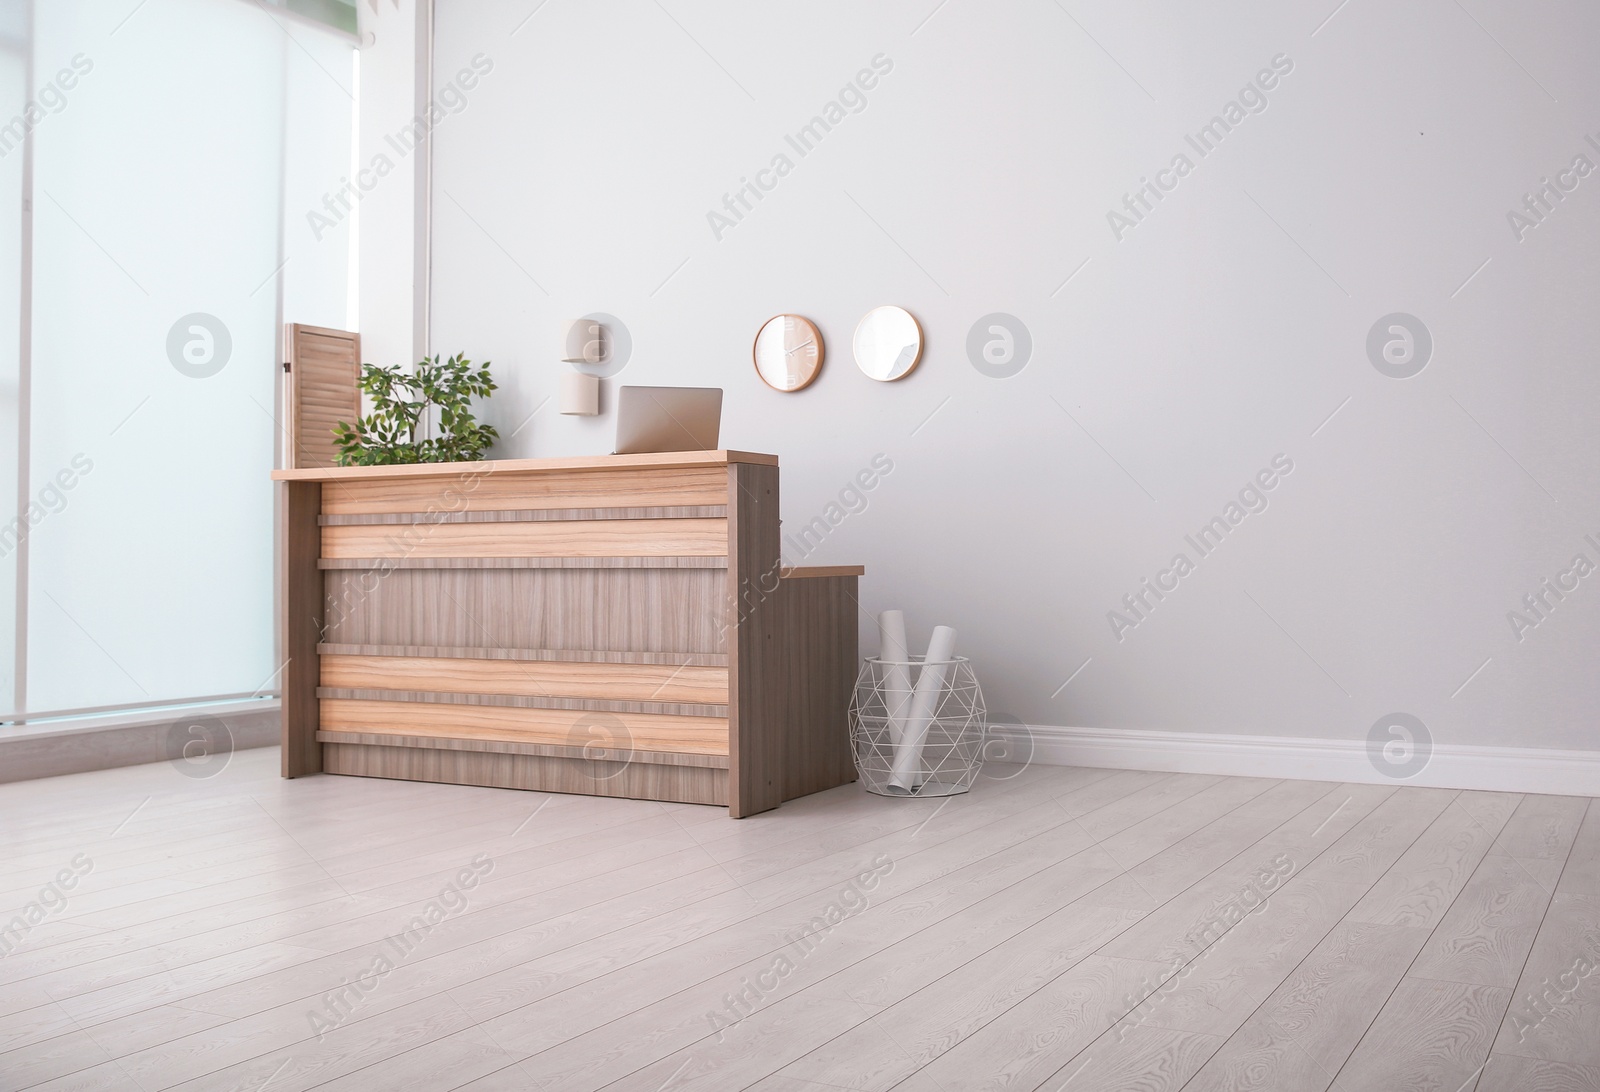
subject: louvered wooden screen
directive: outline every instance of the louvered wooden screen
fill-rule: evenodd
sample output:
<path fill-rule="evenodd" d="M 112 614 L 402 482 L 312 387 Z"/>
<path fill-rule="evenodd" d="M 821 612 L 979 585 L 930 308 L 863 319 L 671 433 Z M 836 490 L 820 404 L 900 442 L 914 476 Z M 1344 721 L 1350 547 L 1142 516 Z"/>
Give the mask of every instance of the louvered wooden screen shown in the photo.
<path fill-rule="evenodd" d="M 299 324 L 288 324 L 285 341 L 287 349 L 285 400 L 288 416 L 287 468 L 320 468 L 336 466 L 337 451 L 333 438 L 333 428 L 340 420 L 354 425 L 360 414 L 360 396 L 357 382 L 360 370 L 360 338 L 358 333 Z"/>

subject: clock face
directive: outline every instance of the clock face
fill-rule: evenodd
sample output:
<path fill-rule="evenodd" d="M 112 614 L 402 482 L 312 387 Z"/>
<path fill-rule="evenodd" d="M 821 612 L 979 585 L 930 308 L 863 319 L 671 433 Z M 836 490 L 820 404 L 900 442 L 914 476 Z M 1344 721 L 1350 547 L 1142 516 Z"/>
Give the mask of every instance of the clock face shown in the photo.
<path fill-rule="evenodd" d="M 806 318 L 796 315 L 779 315 L 766 322 L 757 334 L 753 349 L 755 367 L 761 379 L 776 390 L 787 392 L 799 391 L 812 383 L 820 373 L 825 354 L 822 338 L 816 326 Z"/>

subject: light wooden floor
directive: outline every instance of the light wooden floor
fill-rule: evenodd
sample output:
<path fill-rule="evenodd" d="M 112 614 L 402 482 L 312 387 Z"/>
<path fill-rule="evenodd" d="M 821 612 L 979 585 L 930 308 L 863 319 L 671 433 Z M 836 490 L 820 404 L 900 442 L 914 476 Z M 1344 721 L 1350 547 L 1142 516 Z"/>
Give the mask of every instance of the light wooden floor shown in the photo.
<path fill-rule="evenodd" d="M 0 927 L 33 901 L 37 918 L 0 961 L 0 1088 L 294 1090 L 744 1089 L 1077 1090 L 1600 1090 L 1600 866 L 1600 807 L 1578 798 L 1037 767 L 948 801 L 879 800 L 850 785 L 738 823 L 718 809 L 347 778 L 277 779 L 277 750 L 242 752 L 219 777 L 191 781 L 164 764 L 0 786 Z M 47 883 L 92 865 L 60 902 Z"/>

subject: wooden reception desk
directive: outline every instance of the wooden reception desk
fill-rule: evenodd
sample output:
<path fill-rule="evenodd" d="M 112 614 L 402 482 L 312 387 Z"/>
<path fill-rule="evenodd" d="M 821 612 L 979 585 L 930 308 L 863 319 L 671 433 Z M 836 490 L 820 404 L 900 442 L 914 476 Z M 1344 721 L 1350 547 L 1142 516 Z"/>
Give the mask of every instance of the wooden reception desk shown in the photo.
<path fill-rule="evenodd" d="M 777 458 L 771 455 L 716 451 L 582 458 L 276 471 L 286 490 L 279 531 L 283 656 L 283 775 L 321 772 L 723 805 L 739 818 L 854 779 L 846 714 L 857 665 L 857 567 L 780 570 Z"/>

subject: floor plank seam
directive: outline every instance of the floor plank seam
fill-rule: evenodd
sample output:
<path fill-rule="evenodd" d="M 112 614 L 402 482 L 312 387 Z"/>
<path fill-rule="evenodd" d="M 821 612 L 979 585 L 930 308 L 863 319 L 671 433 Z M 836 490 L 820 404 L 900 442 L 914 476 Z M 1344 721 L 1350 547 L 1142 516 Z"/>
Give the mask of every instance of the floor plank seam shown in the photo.
<path fill-rule="evenodd" d="M 1166 1089 L 1228 1087 L 1251 1058 L 1326 1092 L 1351 1092 L 1386 1074 L 1438 1074 L 1463 1087 L 1600 1079 L 1600 1070 L 1557 1059 L 1589 1057 L 1572 1021 L 1497 1050 L 1530 976 L 1549 973 L 1600 904 L 1594 799 L 1318 782 L 1211 775 L 1037 767 L 1006 783 L 911 809 L 838 789 L 739 825 L 659 805 L 400 782 L 276 778 L 276 753 L 242 753 L 236 770 L 191 792 L 160 789 L 166 764 L 71 777 L 83 823 L 11 830 L 5 884 L 19 896 L 60 851 L 88 845 L 110 886 L 80 889 L 81 902 L 0 967 L 1 1071 L 22 1087 L 260 1087 L 262 1081 L 292 1089 L 583 1087 L 624 1092 L 753 1086 L 775 1092 L 963 1088 L 975 1077 L 1007 1081 L 1009 1092 L 1125 1086 L 1139 1064 Z M 487 847 L 505 863 L 487 900 L 462 908 L 368 1012 L 359 1007 L 321 1043 L 299 1012 L 380 945 L 387 925 L 417 912 L 456 854 Z M 731 1046 L 695 1016 L 712 991 L 766 965 L 795 940 L 833 933 L 814 912 L 867 860 L 886 856 L 907 872 L 850 914 L 819 964 L 756 998 Z M 1295 863 L 1284 881 L 1248 899 L 1238 893 L 1273 852 Z M 1176 999 L 1141 990 L 1168 952 L 1186 977 Z M 1027 1042 L 1038 1017 L 1056 1022 L 1016 1069 L 998 1065 L 1003 1045 Z M 25 815 L 48 795 L 0 787 L 0 816 Z M 1218 916 L 1241 900 L 1277 917 Z M 1335 1029 L 1311 1033 L 1324 1005 L 1334 1005 Z M 326 830 L 340 844 L 307 849 Z"/>
<path fill-rule="evenodd" d="M 1426 950 L 1428 944 L 1446 917 L 1449 907 L 1441 908 L 1438 918 L 1421 947 L 1408 964 L 1406 969 L 1396 980 L 1396 984 L 1385 997 L 1383 1003 L 1375 1007 L 1372 1019 L 1369 1023 L 1367 1029 L 1357 1041 L 1334 1076 L 1334 1080 L 1329 1087 L 1334 1088 L 1338 1083 L 1339 1076 L 1343 1073 L 1351 1058 L 1355 1057 L 1360 1049 L 1361 1043 L 1365 1041 L 1367 1037 L 1389 1003 L 1402 984 L 1410 977 L 1410 973 L 1421 953 Z M 1500 835 L 1515 816 L 1515 809 L 1500 825 L 1499 829 L 1491 834 L 1486 829 L 1484 833 L 1490 837 L 1489 848 L 1491 850 L 1498 841 Z M 1485 1052 L 1484 1064 L 1486 1064 L 1488 1055 L 1492 1053 L 1495 1036 L 1490 1036 L 1488 1048 Z M 1476 825 L 1483 829 L 1476 817 L 1467 812 L 1469 819 Z M 1508 1008 L 1515 995 L 1515 987 L 1514 985 L 1508 998 Z M 1458 793 L 1456 797 L 1452 799 L 1451 805 L 1456 805 L 1462 794 Z M 1501 1020 L 1503 1023 L 1506 1014 L 1502 1010 Z M 1528 795 L 1523 794 L 1522 798 L 1524 802 L 1528 799 Z M 1534 946 L 1530 944 L 1529 952 L 1530 956 Z M 1538 942 L 1536 929 L 1534 944 Z M 1472 1078 L 1468 1079 L 1467 1085 L 1472 1083 Z M 1464 891 L 1466 885 L 1464 881 L 1462 887 Z M 1482 1071 L 1483 1066 L 1480 1066 L 1478 1072 Z M 1483 856 L 1488 857 L 1488 850 Z M 1541 915 L 1541 927 L 1543 920 L 1543 915 Z M 1498 1024 L 1495 1029 L 1498 1034 Z M 1455 897 L 1459 897 L 1459 890 Z M 1527 956 L 1524 960 L 1525 967 Z M 1546 912 L 1548 912 L 1548 903 Z"/>
<path fill-rule="evenodd" d="M 1014 817 L 1014 815 L 1004 815 L 991 820 L 991 822 L 987 824 L 984 824 L 984 826 L 994 825 L 995 823 L 999 823 L 1005 821 L 1005 819 Z M 302 1001 L 314 999 L 321 994 L 311 994 L 297 1000 Z M 1018 812 L 1013 814 L 1021 814 L 1034 809 L 1030 808 L 1021 808 Z M 813 894 L 825 891 L 829 888 L 825 887 L 817 889 L 817 892 L 813 892 Z M 1042 802 L 1042 803 L 1035 805 L 1035 807 L 1042 807 L 1047 806 L 1047 803 Z M 343 951 L 354 951 L 359 950 L 362 946 L 358 946 L 354 949 L 347 949 Z M 930 850 L 936 848 L 937 848 L 937 843 L 929 847 Z M 556 952 L 550 953 L 546 954 L 555 954 L 560 951 L 565 949 L 557 949 Z M 116 1017 L 112 1019 L 120 1019 L 123 1017 Z M 351 1023 L 356 1023 L 360 1021 L 354 1021 Z M 157 974 L 164 973 L 162 972 L 157 972 Z M 531 897 L 538 897 L 536 896 L 528 896 Z M 150 976 L 155 978 L 155 975 Z M 204 1010 L 196 1010 L 199 1011 L 206 1011 Z M 233 985 L 239 984 L 238 982 Z M 221 1015 L 219 1014 L 212 1014 L 215 1015 Z M 382 1015 L 380 1014 L 373 1014 L 376 1015 Z M 983 829 L 981 827 L 977 829 Z M 543 892 L 538 894 L 544 894 Z M 509 931 L 515 931 L 514 929 Z M 249 981 L 248 979 L 243 981 Z M 266 1011 L 265 1009 L 260 1011 Z M 159 1006 L 153 1006 L 156 1007 L 161 1007 Z M 124 1014 L 127 1015 L 132 1015 L 130 1014 Z"/>
<path fill-rule="evenodd" d="M 1074 900 L 1072 904 L 1075 905 L 1086 900 L 1090 898 L 1094 892 L 1099 890 L 1107 885 L 1116 881 L 1116 879 L 1122 878 L 1122 877 L 1127 875 L 1127 870 L 1122 868 L 1120 864 L 1116 862 L 1114 858 L 1110 858 L 1110 854 L 1106 854 L 1108 859 L 1112 859 L 1114 865 L 1120 869 L 1119 875 L 1108 880 L 1101 884 L 1096 886 L 1096 887 L 1079 898 Z M 1144 822 L 1145 820 L 1168 810 L 1172 807 L 1175 807 L 1180 805 L 1184 802 L 1189 799 L 1194 795 L 1197 795 L 1199 791 L 1203 791 L 1210 786 L 1203 787 L 1194 794 L 1192 794 L 1188 797 L 1186 797 L 1182 800 L 1177 801 L 1170 805 L 1166 808 L 1161 809 L 1157 812 L 1153 813 L 1152 812 L 1150 816 L 1146 816 L 1139 819 L 1134 820 L 1130 822 L 1129 827 L 1138 825 L 1140 823 Z M 1312 801 L 1291 816 L 1290 819 L 1285 821 L 1285 823 L 1291 821 L 1297 816 L 1314 807 L 1329 795 L 1331 795 L 1337 789 L 1331 789 L 1322 796 Z M 1168 904 L 1180 897 L 1190 888 L 1186 888 L 1176 893 L 1167 900 L 1164 901 L 1160 900 L 1156 900 L 1152 897 L 1148 895 L 1148 892 L 1146 892 L 1147 897 L 1151 897 L 1157 904 L 1156 908 L 1149 912 L 1154 913 L 1158 910 L 1163 906 Z M 1235 808 L 1230 810 L 1227 814 L 1233 814 L 1237 809 L 1246 805 L 1252 800 L 1258 798 L 1261 794 L 1258 793 L 1253 796 L 1245 801 L 1240 802 Z M 1048 987 L 1049 982 L 1045 982 L 1039 986 L 1036 990 L 1029 992 L 1031 993 L 1022 998 L 1019 998 L 1017 1002 L 1019 1004 L 1026 1000 L 1027 996 L 1031 996 L 1041 990 Z M 913 995 L 908 995 L 908 997 L 913 996 L 918 992 L 921 992 L 921 990 L 931 989 L 936 983 L 930 983 L 917 991 L 913 991 Z M 816 983 L 813 983 L 804 988 L 811 989 L 815 988 L 825 982 L 826 978 L 822 979 L 824 980 L 820 980 Z M 1082 824 L 1078 823 L 1079 829 L 1083 832 L 1085 836 L 1090 838 L 1091 842 L 1095 841 L 1091 835 L 1089 835 L 1087 831 L 1083 829 Z M 1247 847 L 1245 850 L 1241 851 L 1241 855 L 1244 853 L 1249 852 L 1249 849 L 1260 843 L 1263 839 L 1258 839 L 1256 842 L 1251 844 L 1251 847 Z M 851 1029 L 846 1029 L 846 1031 L 842 1032 L 835 1036 L 833 1040 L 830 1040 L 830 1042 L 836 1040 L 842 1036 L 848 1034 Z M 844 973 L 849 968 L 844 968 L 827 977 L 833 977 L 836 975 Z M 1116 936 L 1120 936 L 1122 934 L 1120 932 L 1115 936 L 1109 938 L 1104 942 L 1107 944 L 1116 939 Z M 1097 950 L 1094 952 L 1085 953 L 1082 958 L 1087 958 L 1091 955 L 1098 953 L 1099 949 L 1095 949 Z M 1167 783 L 1171 780 L 1170 778 L 1154 783 L 1157 784 L 1163 784 Z M 1063 969 L 1061 973 L 1064 974 L 1069 972 L 1073 968 L 1069 967 Z M 949 974 L 953 973 L 960 968 L 953 969 L 944 976 L 940 977 L 948 977 Z M 1127 928 L 1131 928 L 1137 922 L 1130 922 Z M 896 1004 L 900 1003 L 908 999 L 906 998 L 901 998 Z M 1212 821 L 1213 822 L 1220 821 L 1220 819 L 1226 817 L 1226 815 Z M 1024 882 L 1025 878 L 1017 880 L 1016 883 Z M 685 1050 L 690 1050 L 693 1044 L 691 1046 L 683 1048 Z M 961 965 L 964 966 L 968 963 L 972 962 L 972 959 Z M 1077 963 L 1081 963 L 1083 959 L 1079 959 L 1081 960 L 1076 961 L 1074 965 Z M 1208 826 L 1211 824 L 1206 824 L 1199 829 L 1204 829 L 1204 826 Z M 1101 847 L 1100 847 L 1102 853 L 1107 852 Z M 696 1042 L 701 1042 L 704 1038 L 708 1038 L 709 1036 L 701 1038 L 703 1039 Z M 1106 807 L 1114 806 L 1115 805 L 1107 804 Z M 1173 844 L 1177 844 L 1181 843 L 1181 838 L 1179 841 Z M 1072 821 L 1074 822 L 1078 822 L 1077 818 Z M 1056 978 L 1060 978 L 1060 975 L 1057 975 Z M 1203 882 L 1203 878 L 1202 880 L 1196 882 Z M 1137 887 L 1137 881 L 1134 881 L 1136 885 Z M 823 1046 L 827 1045 L 826 1043 L 821 1045 Z M 821 1049 L 820 1045 L 817 1049 Z M 1263 792 L 1268 790 L 1263 789 Z M 1331 848 L 1331 845 L 1326 848 Z M 1238 854 L 1234 859 L 1237 859 Z M 769 1077 L 773 1074 L 768 1074 Z M 1175 777 L 1180 775 L 1174 775 Z M 1153 785 L 1148 787 L 1154 787 Z M 1105 946 L 1102 944 L 1102 948 Z M 1054 982 L 1054 979 L 1050 980 Z M 1121 828 L 1124 829 L 1129 829 L 1127 828 Z M 1014 1005 L 1011 1007 L 1015 1007 Z M 644 1067 L 647 1068 L 648 1066 Z"/>

